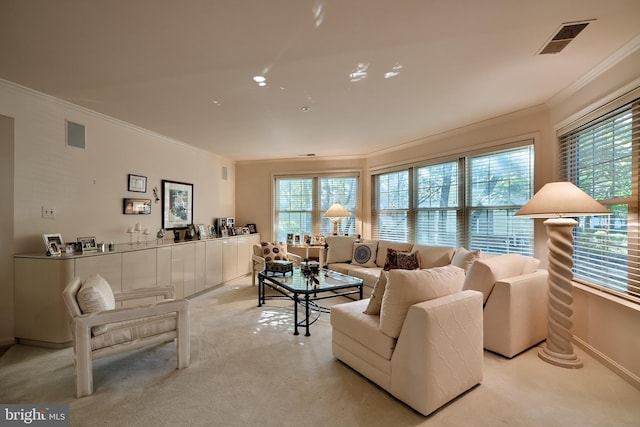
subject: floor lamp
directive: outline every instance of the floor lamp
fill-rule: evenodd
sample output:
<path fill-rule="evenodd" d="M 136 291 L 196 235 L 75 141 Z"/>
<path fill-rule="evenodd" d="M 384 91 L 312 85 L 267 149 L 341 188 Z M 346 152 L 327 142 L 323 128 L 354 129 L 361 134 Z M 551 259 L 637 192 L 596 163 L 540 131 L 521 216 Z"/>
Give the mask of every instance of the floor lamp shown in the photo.
<path fill-rule="evenodd" d="M 333 235 L 338 235 L 338 223 L 340 218 L 347 217 L 351 216 L 350 212 L 343 207 L 340 203 L 333 203 L 330 207 L 323 215 L 323 217 L 330 218 L 333 224 Z"/>
<path fill-rule="evenodd" d="M 573 229 L 577 222 L 572 217 L 611 214 L 606 208 L 570 182 L 555 182 L 546 184 L 514 215 L 533 218 L 548 218 L 544 223 L 547 229 L 549 254 L 548 263 L 548 337 L 545 345 L 539 349 L 538 356 L 547 362 L 565 368 L 582 368 L 582 362 L 576 355 L 571 344 L 573 323 L 571 319 L 573 312 L 571 307 L 573 300 L 572 294 L 573 264 Z"/>

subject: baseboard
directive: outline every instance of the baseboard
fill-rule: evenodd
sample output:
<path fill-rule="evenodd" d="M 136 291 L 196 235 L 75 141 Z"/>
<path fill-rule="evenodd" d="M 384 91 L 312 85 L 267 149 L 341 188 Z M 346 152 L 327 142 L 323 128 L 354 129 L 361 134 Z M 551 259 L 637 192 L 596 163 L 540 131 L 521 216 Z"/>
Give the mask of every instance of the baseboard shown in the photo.
<path fill-rule="evenodd" d="M 582 349 L 626 381 L 636 388 L 640 390 L 640 377 L 631 372 L 623 366 L 619 364 L 584 341 L 574 335 L 573 338 L 574 342 Z"/>
<path fill-rule="evenodd" d="M 15 339 L 9 339 L 7 340 L 1 340 L 0 343 L 0 348 L 4 347 L 8 347 L 14 344 L 15 344 Z"/>

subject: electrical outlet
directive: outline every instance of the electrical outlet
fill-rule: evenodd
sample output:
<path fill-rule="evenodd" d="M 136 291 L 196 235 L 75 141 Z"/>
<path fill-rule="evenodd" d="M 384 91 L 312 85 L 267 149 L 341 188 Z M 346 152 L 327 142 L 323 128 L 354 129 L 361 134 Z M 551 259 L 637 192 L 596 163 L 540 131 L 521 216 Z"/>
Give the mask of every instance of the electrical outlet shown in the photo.
<path fill-rule="evenodd" d="M 48 207 L 42 206 L 42 218 L 45 219 L 55 219 L 56 217 L 56 208 L 54 207 Z"/>

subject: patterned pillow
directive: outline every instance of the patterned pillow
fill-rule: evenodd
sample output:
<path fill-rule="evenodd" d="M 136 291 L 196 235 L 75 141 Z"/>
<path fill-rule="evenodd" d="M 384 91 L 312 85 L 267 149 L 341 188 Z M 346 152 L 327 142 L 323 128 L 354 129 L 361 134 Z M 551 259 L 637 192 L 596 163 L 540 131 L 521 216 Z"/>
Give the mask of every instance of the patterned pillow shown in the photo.
<path fill-rule="evenodd" d="M 262 252 L 262 257 L 267 261 L 273 261 L 277 260 L 286 261 L 288 260 L 286 246 L 285 242 L 261 242 Z"/>
<path fill-rule="evenodd" d="M 387 250 L 387 258 L 386 258 L 383 270 L 388 271 L 393 269 L 397 269 L 412 270 L 419 269 L 419 260 L 417 252 L 412 252 L 410 253 L 398 251 L 389 247 Z"/>
<path fill-rule="evenodd" d="M 372 243 L 354 243 L 353 247 L 353 251 L 352 264 L 357 265 L 364 267 L 376 267 L 375 261 L 376 257 L 377 247 L 377 241 Z"/>

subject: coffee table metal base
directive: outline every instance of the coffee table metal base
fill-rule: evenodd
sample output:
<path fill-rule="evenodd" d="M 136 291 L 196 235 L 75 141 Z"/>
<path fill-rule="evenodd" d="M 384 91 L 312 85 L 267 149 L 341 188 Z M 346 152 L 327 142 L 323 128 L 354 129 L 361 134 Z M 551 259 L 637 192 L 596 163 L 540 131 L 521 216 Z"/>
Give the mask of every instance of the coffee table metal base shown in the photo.
<path fill-rule="evenodd" d="M 321 313 L 326 313 L 330 312 L 330 308 L 321 306 L 315 301 L 342 296 L 346 296 L 358 294 L 358 299 L 362 299 L 363 295 L 363 284 L 361 280 L 355 278 L 354 283 L 343 284 L 339 286 L 321 287 L 314 286 L 313 281 L 306 289 L 299 289 L 292 286 L 289 286 L 281 281 L 282 277 L 278 277 L 266 272 L 263 272 L 258 275 L 259 280 L 258 293 L 258 307 L 261 307 L 269 299 L 288 299 L 294 301 L 294 335 L 299 335 L 298 327 L 305 327 L 305 336 L 310 336 L 309 326 L 319 319 Z M 304 307 L 304 318 L 299 321 L 298 306 Z M 281 295 L 266 295 L 266 288 L 272 289 Z"/>

